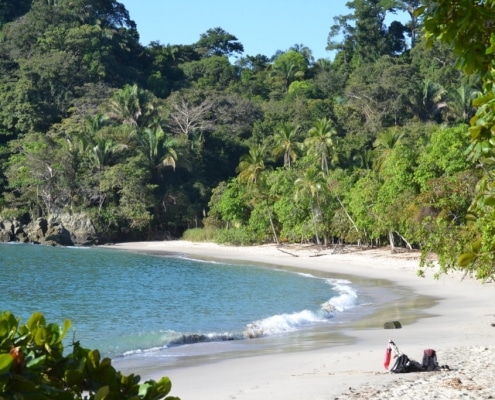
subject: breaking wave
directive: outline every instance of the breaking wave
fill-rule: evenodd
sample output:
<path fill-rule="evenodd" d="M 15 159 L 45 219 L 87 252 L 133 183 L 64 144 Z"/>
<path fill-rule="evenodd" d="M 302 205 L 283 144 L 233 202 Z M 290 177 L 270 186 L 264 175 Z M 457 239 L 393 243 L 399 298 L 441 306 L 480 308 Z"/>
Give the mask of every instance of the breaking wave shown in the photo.
<path fill-rule="evenodd" d="M 169 331 L 160 333 L 160 340 L 163 344 L 159 346 L 149 346 L 148 348 L 129 351 L 124 353 L 125 355 L 149 353 L 167 348 L 198 343 L 231 341 L 256 338 L 292 332 L 310 325 L 314 324 L 327 322 L 337 314 L 342 313 L 358 305 L 358 296 L 356 292 L 350 285 L 350 281 L 342 280 L 328 279 L 326 281 L 336 295 L 320 305 L 319 309 L 313 310 L 304 310 L 291 313 L 286 313 L 270 316 L 247 324 L 241 332 L 205 333 L 184 333 Z"/>

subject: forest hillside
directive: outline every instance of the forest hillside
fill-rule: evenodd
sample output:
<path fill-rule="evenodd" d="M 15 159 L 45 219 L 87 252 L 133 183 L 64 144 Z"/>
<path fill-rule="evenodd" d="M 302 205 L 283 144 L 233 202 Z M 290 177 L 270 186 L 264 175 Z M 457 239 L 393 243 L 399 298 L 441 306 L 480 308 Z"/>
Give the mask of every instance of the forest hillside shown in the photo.
<path fill-rule="evenodd" d="M 491 230 L 490 218 L 472 218 L 472 205 L 477 197 L 477 186 L 486 172 L 479 164 L 479 148 L 474 147 L 467 127 L 476 112 L 472 102 L 485 90 L 480 76 L 455 67 L 459 54 L 451 47 L 424 34 L 428 20 L 420 1 L 355 0 L 347 3 L 349 13 L 329 22 L 328 48 L 336 55 L 331 59 L 314 59 L 311 50 L 300 43 L 271 55 L 246 55 L 241 41 L 220 27 L 212 27 L 191 44 L 141 44 L 136 26 L 124 5 L 114 0 L 17 0 L 0 0 L 0 221 L 20 221 L 24 224 L 53 216 L 84 213 L 90 219 L 99 242 L 161 238 L 199 237 L 230 244 L 291 243 L 385 245 L 436 252 L 446 268 L 456 264 L 460 253 L 470 253 L 465 265 L 475 261 L 473 246 L 483 230 Z M 409 18 L 394 19 L 399 12 Z"/>

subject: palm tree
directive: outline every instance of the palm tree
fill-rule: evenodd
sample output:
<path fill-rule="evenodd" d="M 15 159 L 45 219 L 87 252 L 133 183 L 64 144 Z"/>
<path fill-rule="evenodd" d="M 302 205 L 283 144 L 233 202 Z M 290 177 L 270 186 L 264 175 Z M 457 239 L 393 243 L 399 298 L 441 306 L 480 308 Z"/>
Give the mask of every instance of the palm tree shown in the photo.
<path fill-rule="evenodd" d="M 108 121 L 108 117 L 105 115 L 97 113 L 93 116 L 86 116 L 84 119 L 84 132 L 89 135 L 91 136 L 95 136 L 96 132 L 97 132 L 106 124 L 104 123 Z"/>
<path fill-rule="evenodd" d="M 277 157 L 283 154 L 284 160 L 284 166 L 290 169 L 291 165 L 291 162 L 296 160 L 297 156 L 296 148 L 299 143 L 296 140 L 299 128 L 299 126 L 294 127 L 291 123 L 283 123 L 276 131 L 274 137 L 274 143 L 273 154 Z"/>
<path fill-rule="evenodd" d="M 265 163 L 267 156 L 267 150 L 265 145 L 258 144 L 250 147 L 249 149 L 249 153 L 242 156 L 238 168 L 239 173 L 238 178 L 239 183 L 247 185 L 247 193 L 251 198 L 251 202 L 261 202 L 265 208 L 269 219 L 275 242 L 278 244 L 279 242 L 273 220 L 272 213 L 270 206 L 270 197 L 268 185 L 266 183 L 266 173 L 270 168 Z"/>
<path fill-rule="evenodd" d="M 153 97 L 151 93 L 145 90 L 141 89 L 135 84 L 125 86 L 114 93 L 108 105 L 108 117 L 134 129 L 140 127 L 150 127 L 157 122 L 157 110 L 153 102 Z"/>
<path fill-rule="evenodd" d="M 299 178 L 295 181 L 296 190 L 295 201 L 300 201 L 304 199 L 309 199 L 315 236 L 319 247 L 321 244 L 318 229 L 318 222 L 321 218 L 321 213 L 320 200 L 319 196 L 325 184 L 322 171 L 315 168 L 309 167 L 304 173 L 303 177 Z"/>
<path fill-rule="evenodd" d="M 289 51 L 294 51 L 302 54 L 306 59 L 308 63 L 308 64 L 312 64 L 314 61 L 314 57 L 310 48 L 302 44 L 295 44 L 289 48 Z"/>
<path fill-rule="evenodd" d="M 380 171 L 382 168 L 383 164 L 390 154 L 394 148 L 400 144 L 403 140 L 404 136 L 403 132 L 396 128 L 390 128 L 378 134 L 373 144 L 374 148 L 375 155 L 374 160 L 374 166 L 375 170 Z"/>
<path fill-rule="evenodd" d="M 445 99 L 446 91 L 440 84 L 429 80 L 423 80 L 422 86 L 418 87 L 415 97 L 412 99 L 412 103 L 415 108 L 417 116 L 424 121 L 435 119 L 439 116 L 442 109 L 446 107 Z"/>
<path fill-rule="evenodd" d="M 352 157 L 352 165 L 363 169 L 370 170 L 372 165 L 373 155 L 373 153 L 371 149 L 366 149 L 362 148 L 357 151 Z"/>
<path fill-rule="evenodd" d="M 92 117 L 86 117 L 84 120 L 84 129 L 81 133 L 70 138 L 66 138 L 69 150 L 74 158 L 84 157 L 91 162 L 92 166 L 100 173 L 109 163 L 112 155 L 127 149 L 128 146 L 115 140 L 107 135 L 103 134 L 101 131 L 107 119 L 106 115 L 97 114 Z"/>
<path fill-rule="evenodd" d="M 177 158 L 177 154 L 174 148 L 180 143 L 176 138 L 171 135 L 166 135 L 161 127 L 158 126 L 154 128 L 145 128 L 141 130 L 135 131 L 132 137 L 135 139 L 142 153 L 146 158 L 149 164 L 152 169 L 167 166 L 171 166 L 175 170 Z"/>
<path fill-rule="evenodd" d="M 112 155 L 116 153 L 120 152 L 128 148 L 127 145 L 120 143 L 116 143 L 113 139 L 109 138 L 105 138 L 100 136 L 101 137 L 94 138 L 92 142 L 87 149 L 89 155 L 98 171 L 102 171 L 104 167 L 108 164 Z"/>
<path fill-rule="evenodd" d="M 279 244 L 279 241 L 273 218 L 273 213 L 272 209 L 274 201 L 275 196 L 270 192 L 270 188 L 267 182 L 267 171 L 263 171 L 259 176 L 256 184 L 248 184 L 247 187 L 246 195 L 250 197 L 250 203 L 254 206 L 258 203 L 262 205 L 265 210 L 269 220 L 274 240 L 276 244 Z"/>
<path fill-rule="evenodd" d="M 480 91 L 466 85 L 463 85 L 456 89 L 448 92 L 447 99 L 447 116 L 458 122 L 468 123 L 471 118 L 475 113 L 475 109 L 473 106 L 473 100 L 481 94 Z"/>
<path fill-rule="evenodd" d="M 249 147 L 249 152 L 241 157 L 240 162 L 238 168 L 239 176 L 239 183 L 254 184 L 258 182 L 262 172 L 267 168 L 265 164 L 265 160 L 267 155 L 266 146 L 264 145 L 257 145 Z"/>
<path fill-rule="evenodd" d="M 338 156 L 336 148 L 337 142 L 337 131 L 333 123 L 326 118 L 321 118 L 314 123 L 312 128 L 308 132 L 308 136 L 304 142 L 305 147 L 308 149 L 308 153 L 316 156 L 321 162 L 321 170 L 328 176 L 329 165 L 335 165 L 338 160 Z"/>

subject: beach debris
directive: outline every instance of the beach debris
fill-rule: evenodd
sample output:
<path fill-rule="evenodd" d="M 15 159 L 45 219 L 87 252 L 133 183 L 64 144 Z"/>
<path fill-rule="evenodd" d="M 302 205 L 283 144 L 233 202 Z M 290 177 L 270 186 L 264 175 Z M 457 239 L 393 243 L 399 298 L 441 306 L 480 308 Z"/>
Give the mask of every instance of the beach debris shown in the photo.
<path fill-rule="evenodd" d="M 401 329 L 402 327 L 400 322 L 398 321 L 389 321 L 384 323 L 384 329 Z"/>
<path fill-rule="evenodd" d="M 299 257 L 299 255 L 283 250 L 278 247 L 277 246 L 277 250 L 283 253 L 288 254 L 294 257 Z"/>
<path fill-rule="evenodd" d="M 459 390 L 466 390 L 471 391 L 476 390 L 482 390 L 483 388 L 484 387 L 478 385 L 472 384 L 464 384 L 461 380 L 460 378 L 456 377 L 448 380 L 444 381 L 444 386 L 450 387 Z"/>

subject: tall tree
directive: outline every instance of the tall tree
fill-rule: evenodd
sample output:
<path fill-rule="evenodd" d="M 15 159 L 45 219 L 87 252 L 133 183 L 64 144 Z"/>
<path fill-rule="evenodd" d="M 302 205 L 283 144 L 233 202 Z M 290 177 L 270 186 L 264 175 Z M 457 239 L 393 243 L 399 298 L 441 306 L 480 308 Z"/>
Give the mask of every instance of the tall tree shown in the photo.
<path fill-rule="evenodd" d="M 289 51 L 278 56 L 273 63 L 272 67 L 274 74 L 280 77 L 284 83 L 285 90 L 287 91 L 291 82 L 298 78 L 300 79 L 303 78 L 308 68 L 308 62 L 305 56 L 299 52 L 293 51 Z"/>
<path fill-rule="evenodd" d="M 395 55 L 398 51 L 398 47 L 405 49 L 405 45 L 398 46 L 398 41 L 403 34 L 403 30 L 396 23 L 392 30 L 385 26 L 385 19 L 387 15 L 387 11 L 391 10 L 390 5 L 386 6 L 382 0 L 354 0 L 346 3 L 347 7 L 352 10 L 351 14 L 335 17 L 336 22 L 331 28 L 328 38 L 327 50 L 336 50 L 344 53 L 344 60 L 351 63 L 353 67 L 369 62 L 374 61 L 384 55 Z"/>
<path fill-rule="evenodd" d="M 197 52 L 204 57 L 215 56 L 224 56 L 229 57 L 236 53 L 241 54 L 244 52 L 244 47 L 235 36 L 227 32 L 219 27 L 208 29 L 206 33 L 201 34 L 198 42 L 194 46 Z"/>
<path fill-rule="evenodd" d="M 447 118 L 454 120 L 455 122 L 468 123 L 470 119 L 474 116 L 476 110 L 473 105 L 473 100 L 481 95 L 481 91 L 467 85 L 463 85 L 455 89 L 450 90 L 447 94 L 446 105 L 446 110 Z"/>
<path fill-rule="evenodd" d="M 153 170 L 157 168 L 170 166 L 175 169 L 178 156 L 175 149 L 179 144 L 179 140 L 170 134 L 166 134 L 160 126 L 157 126 L 152 128 L 146 128 L 134 132 L 132 136 L 137 143 L 139 149 L 146 159 L 151 170 Z"/>
<path fill-rule="evenodd" d="M 267 158 L 267 149 L 265 145 L 254 145 L 249 148 L 249 153 L 242 156 L 239 163 L 238 170 L 239 173 L 238 178 L 240 183 L 250 184 L 254 184 L 258 183 L 262 173 L 267 169 L 265 162 Z"/>
<path fill-rule="evenodd" d="M 305 139 L 304 144 L 309 154 L 313 155 L 320 160 L 320 167 L 322 172 L 326 175 L 328 175 L 329 167 L 336 164 L 338 160 L 337 143 L 337 131 L 334 123 L 325 117 L 314 122 L 313 126 L 309 129 L 307 138 Z"/>
<path fill-rule="evenodd" d="M 295 126 L 290 123 L 284 123 L 276 129 L 274 136 L 274 142 L 273 153 L 276 157 L 282 155 L 283 155 L 284 165 L 287 169 L 291 167 L 291 163 L 297 159 L 298 152 L 297 150 L 299 142 L 297 142 L 297 138 L 299 131 L 299 126 Z"/>
<path fill-rule="evenodd" d="M 306 59 L 309 65 L 313 64 L 314 60 L 314 57 L 311 49 L 303 44 L 297 44 L 298 43 L 295 44 L 289 48 L 289 51 L 294 51 L 302 54 Z"/>
<path fill-rule="evenodd" d="M 373 165 L 375 170 L 379 172 L 382 168 L 384 163 L 391 154 L 395 147 L 401 144 L 404 138 L 404 132 L 399 128 L 396 127 L 387 129 L 378 134 L 373 144 L 374 148 L 374 160 Z"/>
<path fill-rule="evenodd" d="M 312 217 L 312 223 L 314 230 L 314 235 L 318 245 L 321 246 L 319 227 L 322 221 L 321 193 L 325 188 L 324 172 L 317 168 L 309 167 L 304 171 L 304 175 L 296 180 L 294 184 L 296 188 L 295 201 L 297 202 L 304 201 L 309 199 L 309 203 Z"/>
<path fill-rule="evenodd" d="M 157 106 L 151 93 L 140 88 L 135 84 L 125 86 L 114 93 L 108 104 L 108 116 L 113 119 L 133 129 L 140 128 L 156 126 L 158 111 Z"/>

